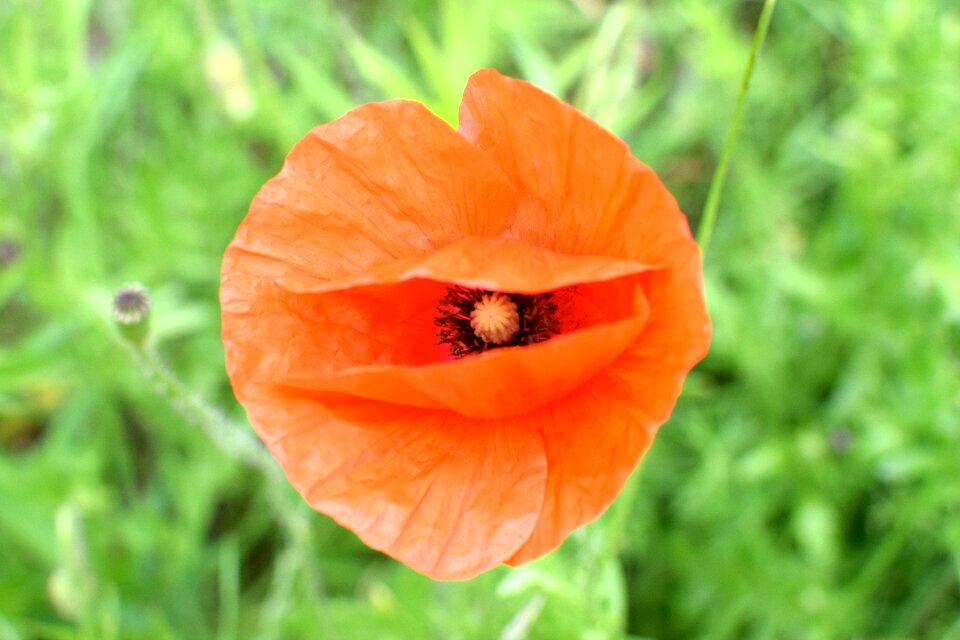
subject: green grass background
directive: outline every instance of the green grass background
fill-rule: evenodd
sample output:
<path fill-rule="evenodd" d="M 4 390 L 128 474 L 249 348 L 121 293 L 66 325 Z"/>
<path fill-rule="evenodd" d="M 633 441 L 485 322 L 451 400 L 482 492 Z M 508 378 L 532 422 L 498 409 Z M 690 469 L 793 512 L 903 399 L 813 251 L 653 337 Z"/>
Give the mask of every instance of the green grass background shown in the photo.
<path fill-rule="evenodd" d="M 758 1 L 385 0 L 3 0 L 0 20 L 0 639 L 439 638 L 960 638 L 960 10 L 954 0 L 780 0 L 758 68 L 705 270 L 715 336 L 710 355 L 687 380 L 684 395 L 638 473 L 635 498 L 575 535 L 556 553 L 518 570 L 499 569 L 465 583 L 435 583 L 362 546 L 353 535 L 306 507 L 289 486 L 266 480 L 210 441 L 128 356 L 109 318 L 110 295 L 123 281 L 140 280 L 153 292 L 151 336 L 156 349 L 192 390 L 243 423 L 224 374 L 217 299 L 219 260 L 252 196 L 305 131 L 365 101 L 414 97 L 452 121 L 468 74 L 486 65 L 523 77 L 570 101 L 628 141 L 636 155 L 658 171 L 696 227 L 732 109 L 760 5 Z"/>

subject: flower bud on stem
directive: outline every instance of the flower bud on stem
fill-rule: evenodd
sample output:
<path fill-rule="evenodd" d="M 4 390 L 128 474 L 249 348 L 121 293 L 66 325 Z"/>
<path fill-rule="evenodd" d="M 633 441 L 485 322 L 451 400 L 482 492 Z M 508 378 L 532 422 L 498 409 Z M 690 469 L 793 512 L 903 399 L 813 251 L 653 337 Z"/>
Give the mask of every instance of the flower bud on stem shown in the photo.
<path fill-rule="evenodd" d="M 313 588 L 312 592 L 320 593 L 319 579 L 304 558 L 313 552 L 310 540 L 309 521 L 299 501 L 291 502 L 287 484 L 277 464 L 260 442 L 243 427 L 229 420 L 221 410 L 212 406 L 191 391 L 163 362 L 147 341 L 150 301 L 147 289 L 138 283 L 123 286 L 113 297 L 112 316 L 123 338 L 121 343 L 144 377 L 154 382 L 156 391 L 163 396 L 184 420 L 201 429 L 216 446 L 227 454 L 264 475 L 270 496 L 269 503 L 289 543 L 276 570 L 275 582 L 286 590 L 295 582 L 299 573 Z M 270 626 L 279 626 L 276 620 L 264 619 L 262 633 L 256 637 L 275 637 Z"/>
<path fill-rule="evenodd" d="M 124 338 L 134 344 L 141 345 L 145 343 L 149 333 L 149 322 L 150 298 L 147 290 L 141 283 L 129 283 L 122 286 L 113 297 L 112 316 Z"/>

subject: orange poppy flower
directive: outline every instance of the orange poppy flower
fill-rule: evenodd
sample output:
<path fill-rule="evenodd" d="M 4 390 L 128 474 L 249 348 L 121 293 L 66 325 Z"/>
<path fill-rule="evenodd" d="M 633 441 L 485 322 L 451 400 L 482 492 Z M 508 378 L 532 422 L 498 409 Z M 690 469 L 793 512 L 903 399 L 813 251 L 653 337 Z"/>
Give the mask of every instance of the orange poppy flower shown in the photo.
<path fill-rule="evenodd" d="M 526 83 L 483 69 L 468 80 L 456 132 L 415 101 L 366 104 L 311 132 L 292 149 L 280 173 L 260 190 L 224 257 L 221 286 L 223 334 L 229 378 L 251 422 L 296 489 L 314 507 L 355 532 L 367 544 L 436 579 L 464 579 L 502 563 L 518 566 L 555 548 L 575 528 L 597 517 L 615 498 L 673 408 L 686 373 L 707 351 L 710 329 L 702 292 L 700 254 L 676 202 L 649 168 L 633 158 L 625 144 L 573 108 Z"/>

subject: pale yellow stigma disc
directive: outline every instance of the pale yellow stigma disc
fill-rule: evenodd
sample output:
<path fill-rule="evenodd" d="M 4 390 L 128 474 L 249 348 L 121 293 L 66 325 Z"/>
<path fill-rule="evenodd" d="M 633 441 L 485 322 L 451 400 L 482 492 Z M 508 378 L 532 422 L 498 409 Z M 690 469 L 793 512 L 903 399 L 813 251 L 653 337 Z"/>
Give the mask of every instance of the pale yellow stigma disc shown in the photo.
<path fill-rule="evenodd" d="M 501 345 L 511 342 L 519 330 L 519 316 L 516 305 L 508 296 L 500 293 L 484 294 L 470 314 L 470 324 L 476 336 L 488 343 Z"/>

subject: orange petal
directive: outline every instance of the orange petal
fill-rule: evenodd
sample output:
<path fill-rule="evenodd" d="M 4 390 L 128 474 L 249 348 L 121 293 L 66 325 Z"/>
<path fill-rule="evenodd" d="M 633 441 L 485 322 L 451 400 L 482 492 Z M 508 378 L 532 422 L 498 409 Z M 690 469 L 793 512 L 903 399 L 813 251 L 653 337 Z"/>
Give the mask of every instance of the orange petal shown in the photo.
<path fill-rule="evenodd" d="M 541 423 L 549 467 L 546 493 L 540 517 L 530 538 L 507 563 L 516 566 L 551 551 L 573 530 L 599 516 L 616 497 L 651 443 L 658 427 L 668 419 L 687 373 L 706 353 L 710 338 L 710 324 L 699 283 L 700 263 L 696 245 L 677 256 L 677 266 L 674 270 L 650 272 L 647 284 L 648 297 L 655 301 L 641 336 L 612 363 L 575 392 L 543 409 Z"/>
<path fill-rule="evenodd" d="M 384 552 L 432 578 L 444 580 L 466 579 L 503 562 L 527 539 L 535 523 L 544 491 L 546 467 L 542 441 L 537 431 L 511 422 L 469 420 L 452 413 L 413 409 L 322 394 L 289 393 L 268 386 L 252 385 L 238 393 L 255 427 L 295 487 L 313 507 L 354 531 L 367 545 Z"/>
<path fill-rule="evenodd" d="M 320 280 L 344 278 L 396 260 L 419 255 L 471 235 L 500 235 L 511 225 L 516 197 L 499 168 L 487 157 L 419 103 L 401 101 L 363 105 L 331 123 L 315 128 L 292 149 L 280 173 L 268 182 L 256 196 L 225 257 L 223 270 L 226 304 L 230 305 L 236 287 L 231 281 L 253 271 L 259 281 L 294 273 Z"/>
<path fill-rule="evenodd" d="M 688 226 L 675 201 L 651 169 L 634 158 L 626 144 L 586 116 L 526 82 L 506 77 L 490 69 L 477 72 L 469 80 L 460 109 L 459 133 L 489 154 L 502 168 L 522 197 L 512 230 L 513 236 L 562 253 L 577 255 L 600 255 L 638 261 L 657 266 L 669 260 L 676 242 L 691 241 Z"/>
<path fill-rule="evenodd" d="M 648 270 L 643 264 L 592 257 L 567 257 L 533 246 L 503 239 L 470 238 L 423 258 L 371 273 L 362 282 L 392 279 L 393 283 L 356 286 L 351 282 L 311 284 L 286 279 L 277 295 L 297 298 L 303 326 L 298 338 L 290 338 L 284 350 L 294 353 L 264 377 L 299 389 L 347 393 L 369 399 L 453 411 L 472 417 L 495 418 L 526 414 L 575 389 L 617 357 L 639 335 L 647 316 L 647 306 L 639 276 Z M 457 360 L 426 362 L 423 356 L 437 351 L 425 344 L 435 329 L 431 320 L 445 284 L 474 285 L 501 291 L 533 293 L 561 289 L 557 300 L 581 316 L 591 315 L 581 307 L 590 307 L 594 323 L 535 345 L 499 349 Z M 562 308 L 559 317 L 572 311 Z"/>

